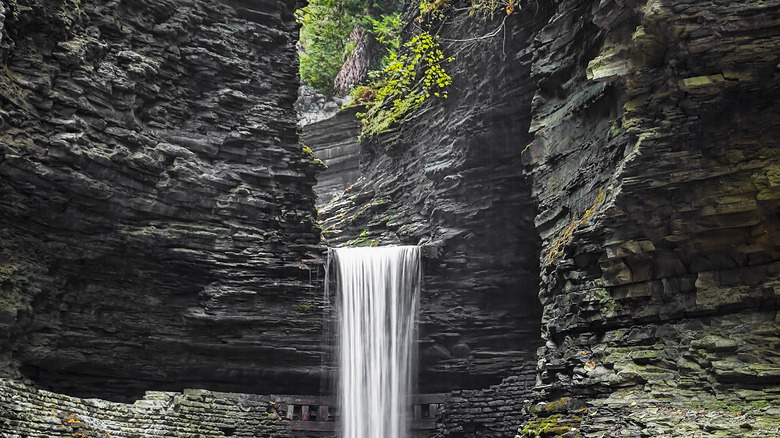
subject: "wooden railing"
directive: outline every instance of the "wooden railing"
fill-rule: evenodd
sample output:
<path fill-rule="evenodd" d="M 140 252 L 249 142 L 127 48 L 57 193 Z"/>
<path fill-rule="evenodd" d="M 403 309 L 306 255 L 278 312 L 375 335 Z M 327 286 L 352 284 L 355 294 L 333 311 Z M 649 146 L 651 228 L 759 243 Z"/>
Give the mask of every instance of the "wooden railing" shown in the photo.
<path fill-rule="evenodd" d="M 413 405 L 413 413 L 412 430 L 431 430 L 435 429 L 437 416 L 446 400 L 447 394 L 419 394 L 414 398 Z"/>
<path fill-rule="evenodd" d="M 291 431 L 320 432 L 335 432 L 337 415 L 334 408 L 335 402 L 334 397 L 318 396 L 293 396 L 274 396 L 273 398 L 282 414 L 286 412 L 285 418 L 290 421 Z M 437 415 L 446 399 L 447 394 L 421 394 L 414 397 L 413 404 L 413 420 L 411 424 L 412 430 L 431 430 L 435 429 Z"/>

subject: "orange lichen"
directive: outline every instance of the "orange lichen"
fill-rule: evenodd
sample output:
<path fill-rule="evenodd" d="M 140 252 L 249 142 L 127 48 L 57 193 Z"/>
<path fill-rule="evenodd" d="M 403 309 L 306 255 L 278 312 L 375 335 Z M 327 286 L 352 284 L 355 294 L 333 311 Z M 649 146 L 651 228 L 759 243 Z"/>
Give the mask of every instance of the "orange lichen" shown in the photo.
<path fill-rule="evenodd" d="M 605 193 L 601 188 L 596 197 L 592 206 L 578 219 L 572 222 L 559 232 L 556 238 L 549 244 L 544 256 L 545 263 L 549 265 L 564 254 L 564 249 L 573 239 L 573 233 L 592 216 L 605 198 Z"/>

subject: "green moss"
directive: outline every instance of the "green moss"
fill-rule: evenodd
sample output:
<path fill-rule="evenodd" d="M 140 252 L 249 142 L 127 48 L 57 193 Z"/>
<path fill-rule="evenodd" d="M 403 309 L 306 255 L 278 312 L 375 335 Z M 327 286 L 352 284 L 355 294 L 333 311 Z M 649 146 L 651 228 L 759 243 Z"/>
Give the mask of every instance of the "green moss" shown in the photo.
<path fill-rule="evenodd" d="M 585 300 L 597 305 L 603 317 L 607 318 L 616 316 L 622 308 L 621 304 L 616 301 L 612 296 L 608 290 L 604 288 L 592 288 L 587 291 Z"/>
<path fill-rule="evenodd" d="M 558 232 L 557 236 L 547 246 L 544 253 L 544 261 L 546 265 L 550 265 L 556 260 L 564 255 L 564 251 L 566 247 L 573 239 L 574 232 L 592 216 L 601 206 L 605 199 L 605 193 L 603 189 L 599 189 L 592 206 L 583 213 L 582 217 L 574 220 Z"/>
<path fill-rule="evenodd" d="M 546 411 L 550 412 L 559 410 L 565 407 L 569 399 L 568 397 L 564 397 L 547 404 L 545 408 Z"/>
<path fill-rule="evenodd" d="M 559 414 L 547 417 L 537 418 L 531 421 L 520 430 L 521 437 L 526 438 L 538 438 L 560 436 L 577 430 L 575 426 L 579 424 L 583 419 L 579 417 L 566 417 Z M 575 437 L 581 437 L 581 433 L 575 432 Z"/>
<path fill-rule="evenodd" d="M 762 409 L 767 407 L 771 404 L 768 401 L 764 400 L 757 400 L 749 402 L 749 406 L 754 409 Z"/>
<path fill-rule="evenodd" d="M 617 122 L 613 122 L 610 127 L 610 135 L 613 137 L 619 136 L 620 130 L 619 122 L 615 121 Z"/>
<path fill-rule="evenodd" d="M 359 237 L 349 241 L 344 245 L 347 246 L 356 247 L 377 246 L 377 240 L 369 237 Z"/>
<path fill-rule="evenodd" d="M 715 75 L 701 76 L 686 78 L 679 81 L 679 85 L 682 90 L 687 91 L 693 90 L 699 88 L 706 87 L 715 86 L 725 81 L 725 80 L 722 74 L 717 74 Z"/>

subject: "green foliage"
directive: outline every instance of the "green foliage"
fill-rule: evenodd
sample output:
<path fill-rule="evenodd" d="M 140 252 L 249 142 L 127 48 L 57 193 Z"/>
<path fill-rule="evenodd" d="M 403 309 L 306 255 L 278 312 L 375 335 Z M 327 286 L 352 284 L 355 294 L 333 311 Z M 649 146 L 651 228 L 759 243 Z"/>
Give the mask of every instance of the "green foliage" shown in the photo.
<path fill-rule="evenodd" d="M 378 20 L 368 16 L 368 20 L 371 25 L 371 30 L 377 41 L 385 47 L 390 52 L 394 52 L 399 50 L 401 37 L 400 35 L 402 26 L 401 14 L 397 12 L 395 13 L 386 15 L 382 15 Z"/>
<path fill-rule="evenodd" d="M 358 237 L 347 242 L 344 246 L 355 247 L 374 247 L 378 245 L 377 240 L 367 237 Z"/>
<path fill-rule="evenodd" d="M 522 438 L 537 438 L 557 436 L 569 436 L 569 434 L 578 437 L 583 436 L 577 432 L 574 426 L 577 422 L 581 422 L 583 418 L 577 417 L 572 417 L 566 418 L 559 414 L 546 417 L 536 418 L 525 425 L 519 432 Z"/>
<path fill-rule="evenodd" d="M 332 93 L 334 80 L 345 61 L 355 49 L 355 41 L 349 41 L 350 34 L 355 27 L 360 27 L 375 38 L 388 51 L 399 49 L 401 22 L 400 13 L 392 12 L 400 7 L 401 3 L 390 1 L 385 5 L 376 4 L 369 0 L 311 0 L 308 5 L 296 12 L 296 17 L 301 26 L 299 47 L 300 61 L 300 75 L 302 80 L 310 86 L 326 94 Z M 374 11 L 373 17 L 370 11 Z"/>
<path fill-rule="evenodd" d="M 310 86 L 324 93 L 331 93 L 333 86 L 333 81 L 342 66 L 349 35 L 354 27 L 364 21 L 369 0 L 311 0 L 308 5 L 296 12 L 296 17 L 301 26 L 299 47 L 300 59 L 300 73 L 302 80 Z"/>
<path fill-rule="evenodd" d="M 446 98 L 447 94 L 446 88 L 451 84 L 451 78 L 444 69 L 443 64 L 454 61 L 452 57 L 445 59 L 438 42 L 438 37 L 426 31 L 414 36 L 403 45 L 400 55 L 394 51 L 389 52 L 387 64 L 384 69 L 369 74 L 374 81 L 371 86 L 356 88 L 352 95 L 354 102 L 365 104 L 368 110 L 364 113 L 359 113 L 358 117 L 362 119 L 364 135 L 375 135 L 385 131 L 396 123 L 401 121 L 420 106 L 424 101 L 432 96 Z"/>
<path fill-rule="evenodd" d="M 619 135 L 620 131 L 620 127 L 619 122 L 616 121 L 611 124 L 610 129 L 610 136 L 615 137 Z"/>
<path fill-rule="evenodd" d="M 510 15 L 516 9 L 520 8 L 520 0 L 472 0 L 472 5 L 470 13 L 472 15 L 479 15 L 493 17 L 497 12 L 503 14 Z"/>
<path fill-rule="evenodd" d="M 421 18 L 427 15 L 436 18 L 441 18 L 443 15 L 443 10 L 447 8 L 451 3 L 452 0 L 421 0 L 419 8 Z"/>
<path fill-rule="evenodd" d="M 314 304 L 308 303 L 302 303 L 298 305 L 299 309 L 305 311 L 309 311 L 315 308 Z"/>
<path fill-rule="evenodd" d="M 480 15 L 486 17 L 488 16 L 492 18 L 496 13 L 504 13 L 507 15 L 511 14 L 514 10 L 520 8 L 520 0 L 472 0 L 469 15 Z M 451 4 L 453 0 L 421 0 L 419 8 L 421 18 L 429 18 L 440 19 L 444 17 L 444 12 Z"/>

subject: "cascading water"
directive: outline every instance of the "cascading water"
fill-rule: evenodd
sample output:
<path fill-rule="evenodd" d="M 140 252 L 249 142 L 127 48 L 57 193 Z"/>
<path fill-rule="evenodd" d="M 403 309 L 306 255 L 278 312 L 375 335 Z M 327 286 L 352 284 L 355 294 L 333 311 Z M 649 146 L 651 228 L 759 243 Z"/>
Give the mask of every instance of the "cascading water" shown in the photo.
<path fill-rule="evenodd" d="M 397 246 L 396 247 L 340 248 L 333 251 L 337 274 L 339 372 L 338 397 L 340 409 L 340 438 L 404 438 L 408 433 L 407 415 L 415 363 L 416 320 L 421 278 L 419 246 Z"/>

